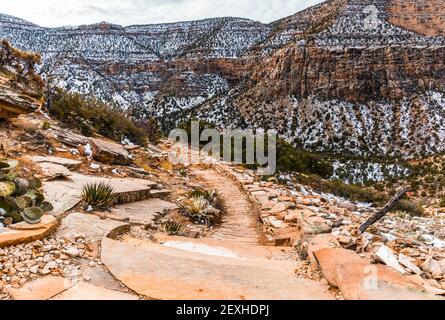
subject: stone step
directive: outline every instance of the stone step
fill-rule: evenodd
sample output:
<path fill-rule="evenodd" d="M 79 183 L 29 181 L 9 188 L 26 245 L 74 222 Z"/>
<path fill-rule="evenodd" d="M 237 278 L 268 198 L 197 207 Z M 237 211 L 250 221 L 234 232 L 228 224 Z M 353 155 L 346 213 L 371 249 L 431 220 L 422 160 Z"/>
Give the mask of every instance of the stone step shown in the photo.
<path fill-rule="evenodd" d="M 70 210 L 78 204 L 81 200 L 81 195 L 83 186 L 89 183 L 107 183 L 114 188 L 116 195 L 116 199 L 115 204 L 121 204 L 135 202 L 149 199 L 153 197 L 152 193 L 156 183 L 144 179 L 124 178 L 111 178 L 82 175 L 74 172 L 68 179 L 63 179 L 48 181 L 44 182 L 43 186 L 46 199 L 54 205 L 54 213 L 58 215 Z"/>
<path fill-rule="evenodd" d="M 82 161 L 71 159 L 59 157 L 51 156 L 29 156 L 28 159 L 34 162 L 41 163 L 50 163 L 63 166 L 70 170 L 76 170 L 82 165 Z"/>
<path fill-rule="evenodd" d="M 162 189 L 160 190 L 152 190 L 151 189 L 150 194 L 152 198 L 157 198 L 164 199 L 168 197 L 171 193 L 172 191 L 170 190 Z"/>
<path fill-rule="evenodd" d="M 53 216 L 49 215 L 44 215 L 42 218 L 40 223 L 31 225 L 25 222 L 19 223 L 3 229 L 0 229 L 0 248 L 26 243 L 42 239 L 51 234 L 57 229 L 58 224 L 56 220 Z"/>
<path fill-rule="evenodd" d="M 114 206 L 111 210 L 110 216 L 105 213 L 109 218 L 121 221 L 124 221 L 133 224 L 150 225 L 154 223 L 156 218 L 166 213 L 171 210 L 177 209 L 178 207 L 175 203 L 168 202 L 158 198 L 155 198 L 147 200 Z"/>
<path fill-rule="evenodd" d="M 57 231 L 56 236 L 58 238 L 65 239 L 73 239 L 80 235 L 84 236 L 86 240 L 93 242 L 97 242 L 101 241 L 103 237 L 109 234 L 113 231 L 117 232 L 128 229 L 129 225 L 125 223 L 108 219 L 103 219 L 93 214 L 89 214 L 74 212 L 69 215 L 62 220 L 60 226 Z"/>
<path fill-rule="evenodd" d="M 167 243 L 161 244 L 129 238 L 119 241 L 104 237 L 102 244 L 101 259 L 110 272 L 128 287 L 139 294 L 155 299 L 176 300 L 180 299 L 207 300 L 211 299 L 220 300 L 252 300 L 257 299 L 282 300 L 302 300 L 309 299 L 316 300 L 333 299 L 326 286 L 316 281 L 298 279 L 295 275 L 296 263 L 288 261 L 269 260 L 259 256 L 255 257 L 251 254 L 241 254 L 238 248 L 235 252 L 236 242 L 232 243 L 232 250 L 226 247 L 211 245 L 207 242 L 193 242 L 194 246 L 190 246 L 190 240 L 186 240 L 175 244 Z M 252 252 L 256 246 L 251 246 Z"/>

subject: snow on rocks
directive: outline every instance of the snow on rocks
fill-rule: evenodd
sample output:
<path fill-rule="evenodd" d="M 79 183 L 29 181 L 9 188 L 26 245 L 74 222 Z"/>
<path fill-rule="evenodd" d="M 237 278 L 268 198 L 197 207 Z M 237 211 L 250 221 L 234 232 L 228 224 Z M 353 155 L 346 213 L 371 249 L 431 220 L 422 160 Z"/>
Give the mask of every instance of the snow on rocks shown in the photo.
<path fill-rule="evenodd" d="M 444 242 L 436 230 L 443 230 L 445 221 L 437 216 L 427 217 L 415 217 L 390 214 L 372 227 L 370 232 L 359 236 L 358 227 L 377 210 L 368 204 L 354 203 L 330 194 L 320 194 L 306 187 L 298 188 L 292 184 L 284 185 L 279 185 L 273 182 L 258 181 L 252 171 L 226 165 L 218 164 L 217 169 L 223 172 L 237 182 L 249 196 L 263 223 L 263 229 L 268 241 L 273 244 L 291 246 L 307 250 L 309 259 L 318 249 L 342 247 L 357 252 L 359 257 L 369 259 L 367 263 L 384 264 L 395 272 L 405 276 L 417 276 L 425 280 L 428 285 L 427 291 L 441 290 L 445 282 L 445 257 Z M 312 257 L 311 264 L 312 268 L 318 264 Z"/>
<path fill-rule="evenodd" d="M 380 260 L 387 265 L 393 268 L 403 274 L 405 271 L 401 265 L 399 264 L 398 260 L 394 254 L 391 249 L 384 245 L 382 245 L 378 251 L 375 254 L 379 260 Z"/>

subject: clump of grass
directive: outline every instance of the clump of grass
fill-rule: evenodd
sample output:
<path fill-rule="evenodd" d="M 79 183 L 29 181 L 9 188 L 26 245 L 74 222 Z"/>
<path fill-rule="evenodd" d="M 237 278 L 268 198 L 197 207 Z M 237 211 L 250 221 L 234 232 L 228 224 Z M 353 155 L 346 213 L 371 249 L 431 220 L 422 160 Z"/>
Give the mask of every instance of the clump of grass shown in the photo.
<path fill-rule="evenodd" d="M 221 220 L 221 211 L 213 206 L 207 199 L 202 196 L 193 196 L 186 199 L 181 203 L 181 207 L 185 215 L 191 219 L 194 223 L 199 224 L 210 226 L 220 222 Z"/>
<path fill-rule="evenodd" d="M 202 213 L 207 208 L 209 204 L 207 200 L 203 197 L 201 196 L 197 196 L 199 197 L 192 197 L 185 199 L 182 203 L 182 207 L 191 215 L 196 215 Z"/>
<path fill-rule="evenodd" d="M 94 210 L 107 210 L 111 206 L 113 201 L 115 197 L 114 189 L 110 185 L 106 183 L 91 183 L 84 186 L 82 192 L 82 198 L 87 208 L 91 208 Z"/>
<path fill-rule="evenodd" d="M 164 231 L 170 235 L 179 235 L 182 233 L 183 227 L 180 223 L 177 222 L 172 220 L 170 220 L 165 222 L 161 225 L 161 226 Z"/>
<path fill-rule="evenodd" d="M 45 130 L 49 130 L 51 127 L 51 126 L 50 122 L 46 121 L 44 121 L 41 125 L 41 129 L 47 131 Z"/>
<path fill-rule="evenodd" d="M 420 217 L 424 215 L 424 208 L 420 205 L 411 201 L 407 200 L 401 200 L 396 209 L 407 213 L 411 216 L 415 216 Z"/>
<path fill-rule="evenodd" d="M 223 206 L 221 200 L 215 191 L 211 191 L 205 190 L 201 188 L 197 188 L 188 193 L 188 197 L 191 198 L 197 198 L 201 197 L 208 201 L 208 203 L 214 207 L 215 208 L 221 211 L 223 210 Z"/>

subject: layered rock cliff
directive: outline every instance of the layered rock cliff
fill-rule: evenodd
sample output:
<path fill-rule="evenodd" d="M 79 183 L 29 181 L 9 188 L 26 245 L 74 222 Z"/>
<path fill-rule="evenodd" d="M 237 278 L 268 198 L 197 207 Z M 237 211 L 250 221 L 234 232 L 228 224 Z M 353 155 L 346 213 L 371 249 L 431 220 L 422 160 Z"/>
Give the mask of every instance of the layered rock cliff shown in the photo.
<path fill-rule="evenodd" d="M 345 3 L 336 1 L 330 3 L 342 8 L 337 14 L 328 16 L 330 20 L 324 22 L 323 30 L 314 32 L 309 29 L 296 37 L 295 41 L 265 57 L 258 63 L 251 63 L 251 76 L 230 99 L 224 98 L 225 102 L 230 101 L 230 105 L 224 107 L 239 113 L 249 126 L 272 128 L 276 129 L 294 143 L 316 151 L 327 151 L 374 156 L 415 157 L 441 153 L 445 150 L 443 98 L 445 71 L 445 42 L 442 36 L 426 36 L 396 25 L 392 24 L 391 1 L 378 1 L 350 0 Z M 224 119 L 216 109 L 211 117 Z M 210 106 L 206 106 L 202 115 L 208 114 Z M 445 12 L 445 5 L 440 9 Z"/>
<path fill-rule="evenodd" d="M 40 56 L 36 54 L 21 51 L 11 46 L 6 40 L 0 42 L 0 119 L 9 118 L 22 114 L 31 113 L 41 107 L 44 83 L 41 77 L 35 73 L 35 67 L 40 61 Z"/>
<path fill-rule="evenodd" d="M 141 117 L 157 116 L 168 128 L 180 117 L 192 113 L 223 126 L 237 126 L 274 128 L 294 143 L 315 150 L 386 156 L 414 157 L 443 152 L 445 148 L 444 103 L 443 95 L 445 74 L 445 41 L 440 30 L 445 7 L 440 1 L 376 0 L 330 0 L 273 23 L 266 24 L 238 18 L 223 18 L 189 22 L 124 27 L 107 23 L 67 28 L 43 28 L 16 18 L 0 15 L 0 38 L 9 38 L 17 47 L 42 53 L 45 63 L 42 71 L 51 82 L 71 90 L 95 95 Z"/>

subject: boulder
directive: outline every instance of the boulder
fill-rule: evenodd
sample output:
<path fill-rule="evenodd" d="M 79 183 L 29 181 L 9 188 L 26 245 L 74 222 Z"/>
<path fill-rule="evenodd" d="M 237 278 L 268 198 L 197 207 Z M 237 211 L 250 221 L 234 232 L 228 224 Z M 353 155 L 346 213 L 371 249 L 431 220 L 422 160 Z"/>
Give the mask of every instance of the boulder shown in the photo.
<path fill-rule="evenodd" d="M 30 160 L 34 162 L 41 163 L 50 163 L 63 166 L 70 170 L 76 170 L 82 165 L 81 161 L 71 159 L 52 156 L 32 156 L 34 157 L 29 157 Z"/>
<path fill-rule="evenodd" d="M 297 209 L 295 210 L 289 210 L 288 213 L 285 218 L 285 221 L 297 223 L 302 220 L 318 215 L 312 211 L 305 209 L 307 210 L 303 210 Z"/>
<path fill-rule="evenodd" d="M 435 299 L 436 297 L 427 293 L 422 286 L 417 284 L 390 267 L 382 265 L 375 265 L 352 262 L 348 262 L 339 266 L 336 271 L 336 282 L 343 296 L 347 300 L 426 300 Z"/>
<path fill-rule="evenodd" d="M 441 269 L 442 273 L 445 274 L 445 259 L 443 259 L 440 261 L 439 262 Z"/>
<path fill-rule="evenodd" d="M 308 235 L 314 235 L 326 233 L 330 233 L 331 232 L 331 228 L 326 222 L 326 220 L 320 217 L 316 216 L 313 216 L 308 218 L 299 220 L 298 224 L 301 229 L 303 234 Z"/>
<path fill-rule="evenodd" d="M 65 167 L 61 165 L 55 164 L 53 163 L 43 162 L 39 164 L 39 167 L 40 173 L 44 180 L 52 180 L 58 178 L 66 178 L 71 176 L 72 172 Z"/>
<path fill-rule="evenodd" d="M 132 162 L 132 158 L 129 152 L 122 146 L 116 143 L 115 143 L 93 138 L 88 140 L 92 148 L 93 158 L 98 161 L 109 164 L 124 165 L 130 165 Z"/>
<path fill-rule="evenodd" d="M 423 270 L 429 273 L 434 277 L 439 276 L 442 274 L 441 264 L 436 260 L 432 257 L 430 255 L 421 266 Z"/>
<path fill-rule="evenodd" d="M 76 148 L 87 144 L 88 142 L 88 138 L 84 136 L 76 134 L 71 131 L 68 131 L 60 129 L 54 129 L 54 134 L 56 139 L 60 142 L 66 145 Z"/>
<path fill-rule="evenodd" d="M 378 259 L 380 261 L 384 263 L 388 266 L 391 267 L 396 270 L 403 274 L 406 273 L 405 269 L 398 263 L 398 259 L 395 256 L 391 249 L 384 245 L 382 245 L 379 250 L 375 253 L 375 255 Z"/>
<path fill-rule="evenodd" d="M 295 246 L 296 242 L 300 239 L 301 235 L 300 229 L 297 227 L 286 227 L 288 228 L 274 230 L 273 240 L 276 246 Z"/>
<path fill-rule="evenodd" d="M 288 224 L 278 219 L 273 216 L 268 216 L 264 218 L 263 219 L 263 223 L 274 228 L 279 229 L 280 229 L 288 227 Z"/>
<path fill-rule="evenodd" d="M 317 270 L 319 267 L 318 262 L 314 254 L 314 252 L 324 249 L 334 248 L 338 248 L 341 247 L 335 236 L 331 234 L 320 234 L 315 236 L 315 237 L 311 239 L 308 245 L 308 258 L 310 262 L 312 270 Z"/>
<path fill-rule="evenodd" d="M 274 215 L 282 212 L 285 211 L 290 208 L 290 207 L 295 204 L 288 202 L 279 202 L 269 211 L 267 212 Z"/>
<path fill-rule="evenodd" d="M 367 265 L 371 262 L 366 259 L 362 259 L 355 251 L 339 248 L 329 248 L 327 249 L 323 249 L 313 252 L 317 261 L 321 271 L 324 277 L 328 282 L 331 286 L 338 287 L 336 276 L 336 272 L 337 268 L 343 264 L 353 262 L 357 264 Z"/>
<path fill-rule="evenodd" d="M 399 263 L 414 273 L 419 275 L 422 274 L 422 273 L 421 269 L 412 262 L 408 257 L 401 253 L 399 255 Z"/>

